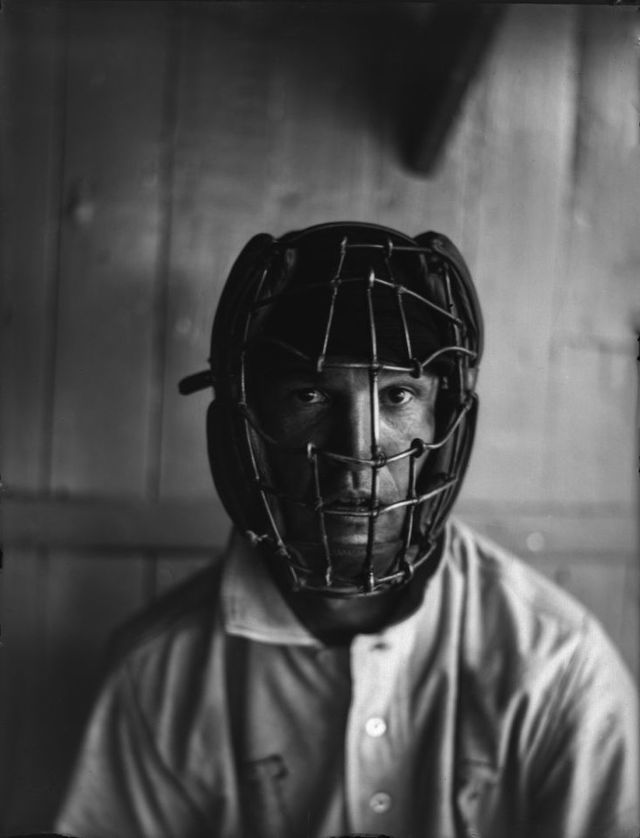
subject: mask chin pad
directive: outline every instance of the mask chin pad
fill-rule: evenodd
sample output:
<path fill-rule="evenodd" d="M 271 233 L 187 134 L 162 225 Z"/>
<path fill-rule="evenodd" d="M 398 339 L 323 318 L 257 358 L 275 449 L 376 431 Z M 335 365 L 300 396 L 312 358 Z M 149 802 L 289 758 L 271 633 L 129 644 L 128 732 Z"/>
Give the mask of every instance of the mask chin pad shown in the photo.
<path fill-rule="evenodd" d="M 473 440 L 477 410 L 474 387 L 482 346 L 482 320 L 471 278 L 462 257 L 447 238 L 431 232 L 412 239 L 396 231 L 370 224 L 338 223 L 313 227 L 275 239 L 265 234 L 253 238 L 238 257 L 221 298 L 212 333 L 209 381 L 215 384 L 215 400 L 207 414 L 208 453 L 213 478 L 221 499 L 234 524 L 254 539 L 295 585 L 331 596 L 367 595 L 407 582 L 416 566 L 429 560 L 464 476 Z M 269 368 L 278 368 L 287 352 L 321 370 L 329 358 L 362 356 L 371 378 L 371 402 L 377 401 L 376 376 L 382 368 L 400 369 L 418 377 L 425 371 L 436 375 L 441 383 L 435 409 L 435 443 L 414 478 L 413 501 L 405 507 L 410 536 L 396 549 L 377 542 L 375 520 L 361 566 L 340 575 L 332 565 L 331 551 L 340 552 L 323 537 L 311 542 L 292 541 L 287 533 L 285 505 L 270 458 L 271 441 L 258 420 L 253 389 Z M 379 437 L 373 406 L 371 432 L 373 458 Z"/>

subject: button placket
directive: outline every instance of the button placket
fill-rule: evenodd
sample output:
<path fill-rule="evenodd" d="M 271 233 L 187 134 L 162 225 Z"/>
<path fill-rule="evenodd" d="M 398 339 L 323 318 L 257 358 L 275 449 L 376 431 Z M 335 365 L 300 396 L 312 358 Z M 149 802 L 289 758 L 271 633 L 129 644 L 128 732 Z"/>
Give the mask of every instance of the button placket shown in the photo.
<path fill-rule="evenodd" d="M 374 793 L 369 800 L 369 805 L 373 812 L 379 815 L 387 813 L 391 809 L 392 803 L 392 797 L 386 792 L 379 791 Z"/>
<path fill-rule="evenodd" d="M 347 732 L 346 769 L 347 809 L 353 832 L 399 834 L 407 832 L 406 824 L 410 811 L 411 766 L 406 757 L 412 750 L 412 740 L 408 716 L 410 705 L 409 668 L 416 638 L 416 621 L 411 618 L 375 636 L 358 635 L 351 644 L 352 696 Z M 372 735 L 367 730 L 367 722 L 377 735 Z"/>
<path fill-rule="evenodd" d="M 372 738 L 379 738 L 385 735 L 387 731 L 387 724 L 385 720 L 378 716 L 372 716 L 365 722 L 365 732 Z"/>
<path fill-rule="evenodd" d="M 353 831 L 374 832 L 392 832 L 389 817 L 396 817 L 392 803 L 395 793 L 394 784 L 392 727 L 389 714 L 395 693 L 396 671 L 400 662 L 386 639 L 360 636 L 354 639 L 352 646 L 352 667 L 353 689 L 348 731 L 347 769 L 348 809 Z"/>

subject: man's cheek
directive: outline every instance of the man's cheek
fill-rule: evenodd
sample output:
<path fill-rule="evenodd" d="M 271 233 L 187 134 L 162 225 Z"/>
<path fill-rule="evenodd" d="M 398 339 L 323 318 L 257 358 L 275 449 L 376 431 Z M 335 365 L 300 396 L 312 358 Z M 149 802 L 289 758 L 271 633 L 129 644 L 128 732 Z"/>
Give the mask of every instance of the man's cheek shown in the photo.
<path fill-rule="evenodd" d="M 276 478 L 278 483 L 284 490 L 286 494 L 295 499 L 303 498 L 311 487 L 312 482 L 311 464 L 305 459 L 301 457 L 285 456 L 276 457 L 273 466 Z"/>
<path fill-rule="evenodd" d="M 409 485 L 409 464 L 407 459 L 390 464 L 387 468 L 382 470 L 380 475 L 383 481 L 391 484 L 397 489 L 399 494 L 405 495 Z"/>

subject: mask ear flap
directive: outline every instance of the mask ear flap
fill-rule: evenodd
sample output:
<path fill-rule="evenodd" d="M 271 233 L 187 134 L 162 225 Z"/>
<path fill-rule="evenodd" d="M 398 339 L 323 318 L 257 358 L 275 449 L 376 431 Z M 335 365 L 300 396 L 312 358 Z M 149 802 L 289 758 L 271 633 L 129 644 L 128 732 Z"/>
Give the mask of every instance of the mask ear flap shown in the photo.
<path fill-rule="evenodd" d="M 477 367 L 483 352 L 483 322 L 480 304 L 469 269 L 461 253 L 449 238 L 442 234 L 433 231 L 429 231 L 416 236 L 415 240 L 420 246 L 429 248 L 437 255 L 445 257 L 451 264 L 455 270 L 459 280 L 458 287 L 458 304 L 462 309 L 462 319 L 470 328 L 469 340 L 474 344 L 477 355 L 473 365 Z M 441 293 L 436 293 L 437 297 L 441 297 Z"/>
<path fill-rule="evenodd" d="M 227 413 L 214 401 L 209 406 L 206 417 L 207 450 L 210 469 L 217 492 L 224 507 L 231 520 L 244 531 L 248 529 L 247 523 L 253 503 L 253 496 L 243 481 L 232 480 L 232 476 L 237 471 L 240 454 L 236 441 L 237 430 Z"/>
<path fill-rule="evenodd" d="M 452 302 L 456 313 L 464 325 L 452 331 L 450 342 L 466 347 L 473 355 L 456 356 L 455 363 L 459 373 L 447 376 L 446 387 L 442 386 L 437 398 L 436 411 L 436 439 L 444 437 L 460 410 L 468 406 L 458 425 L 444 445 L 431 453 L 417 481 L 420 491 L 429 491 L 429 486 L 454 476 L 458 478 L 452 486 L 424 504 L 420 514 L 419 531 L 438 535 L 461 488 L 473 445 L 478 407 L 478 399 L 474 392 L 476 374 L 482 352 L 483 326 L 480 306 L 469 270 L 460 252 L 446 236 L 430 231 L 416 236 L 415 240 L 420 246 L 428 249 L 427 263 L 432 256 L 447 265 L 450 280 L 450 294 L 446 290 L 442 266 L 427 273 L 428 295 L 446 309 Z"/>
<path fill-rule="evenodd" d="M 217 492 L 227 513 L 237 528 L 244 532 L 252 531 L 261 536 L 271 536 L 276 543 L 284 533 L 284 524 L 281 504 L 267 500 L 272 515 L 268 514 L 256 489 L 256 482 L 252 475 L 253 467 L 249 451 L 251 447 L 263 482 L 273 485 L 272 471 L 265 449 L 265 444 L 253 428 L 245 429 L 243 417 L 234 418 L 233 414 L 215 401 L 209 405 L 206 418 L 207 451 L 210 469 Z M 238 480 L 239 472 L 243 477 Z M 250 440 L 247 444 L 247 432 Z"/>
<path fill-rule="evenodd" d="M 256 292 L 255 277 L 257 270 L 268 264 L 274 239 L 269 234 L 260 234 L 253 237 L 245 246 L 234 263 L 220 297 L 212 328 L 210 350 L 210 361 L 214 382 L 217 389 L 221 384 L 224 390 L 229 374 L 233 372 L 233 365 L 237 360 L 233 353 L 238 353 L 243 337 L 241 333 L 242 325 L 238 320 L 246 311 L 246 299 Z"/>
<path fill-rule="evenodd" d="M 207 448 L 210 470 L 221 501 L 233 522 L 244 531 L 250 528 L 249 522 L 262 521 L 264 517 L 262 510 L 257 509 L 255 486 L 247 479 L 239 479 L 239 470 L 246 476 L 252 473 L 246 441 L 246 432 L 240 406 L 242 396 L 239 383 L 239 373 L 242 363 L 245 317 L 253 302 L 261 276 L 261 271 L 269 264 L 274 238 L 267 234 L 259 234 L 251 239 L 240 253 L 233 266 L 221 296 L 212 328 L 210 362 L 216 398 L 208 408 L 206 420 Z"/>
<path fill-rule="evenodd" d="M 455 475 L 459 479 L 450 487 L 431 500 L 424 503 L 417 517 L 417 529 L 422 535 L 422 550 L 427 547 L 431 539 L 438 536 L 461 489 L 473 446 L 478 408 L 478 397 L 474 394 L 469 408 L 458 427 L 447 442 L 440 448 L 431 452 L 417 481 L 418 493 L 427 491 L 434 485 Z M 432 572 L 437 567 L 437 563 L 433 565 Z"/>

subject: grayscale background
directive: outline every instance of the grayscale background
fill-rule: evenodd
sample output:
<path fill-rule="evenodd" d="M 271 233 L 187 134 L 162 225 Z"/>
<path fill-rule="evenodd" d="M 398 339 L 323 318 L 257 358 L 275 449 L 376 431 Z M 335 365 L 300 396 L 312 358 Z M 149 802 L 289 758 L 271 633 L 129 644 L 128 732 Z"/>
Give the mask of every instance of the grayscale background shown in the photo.
<path fill-rule="evenodd" d="M 401 150 L 407 134 L 420 139 L 429 128 L 428 84 L 435 68 L 424 48 L 435 9 L 414 4 L 118 2 L 4 2 L 0 23 L 2 122 L 3 231 L 0 369 L 0 468 L 5 484 L 2 525 L 4 538 L 0 833 L 49 827 L 100 675 L 105 641 L 114 626 L 221 550 L 230 527 L 210 484 L 203 437 L 208 394 L 179 398 L 176 382 L 206 362 L 211 316 L 232 260 L 250 235 L 264 231 L 276 234 L 326 220 L 367 220 L 414 234 L 435 228 L 459 244 L 475 276 L 485 315 L 487 341 L 480 381 L 481 411 L 476 449 L 458 510 L 471 523 L 549 575 L 595 611 L 634 672 L 638 673 L 637 454 L 637 332 L 640 325 L 640 16 L 632 7 L 523 5 L 506 7 L 489 49 L 459 101 L 439 156 L 428 175 L 409 168 Z"/>

